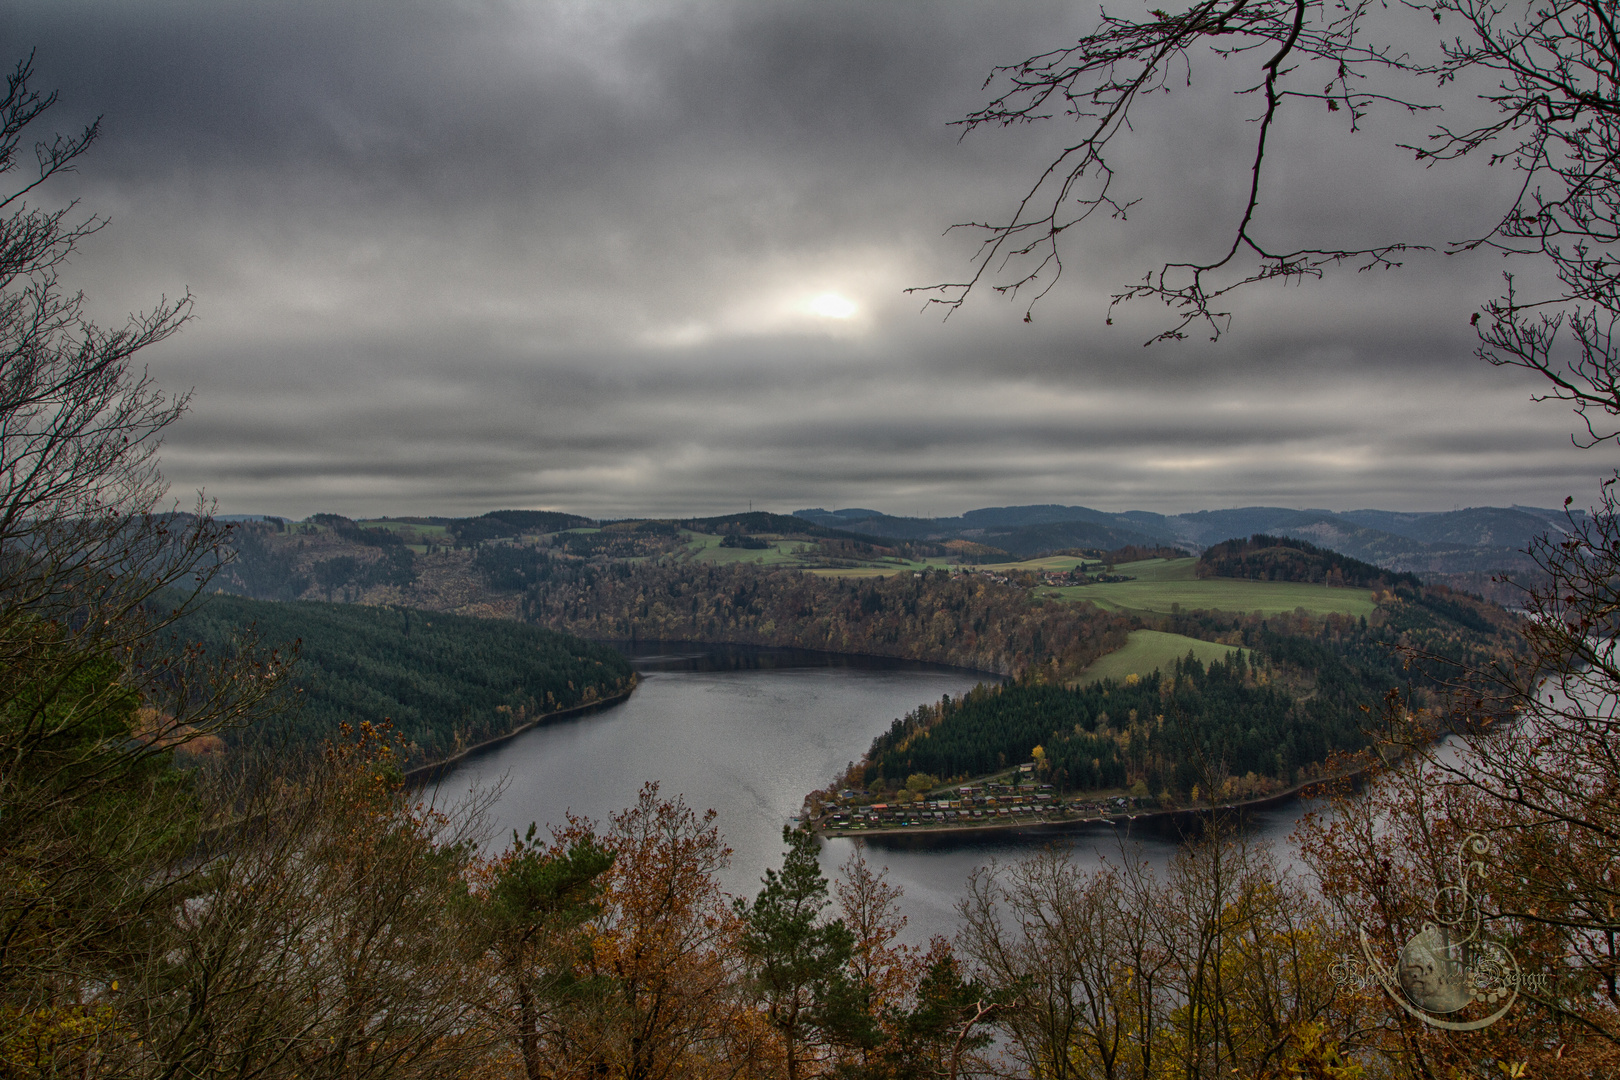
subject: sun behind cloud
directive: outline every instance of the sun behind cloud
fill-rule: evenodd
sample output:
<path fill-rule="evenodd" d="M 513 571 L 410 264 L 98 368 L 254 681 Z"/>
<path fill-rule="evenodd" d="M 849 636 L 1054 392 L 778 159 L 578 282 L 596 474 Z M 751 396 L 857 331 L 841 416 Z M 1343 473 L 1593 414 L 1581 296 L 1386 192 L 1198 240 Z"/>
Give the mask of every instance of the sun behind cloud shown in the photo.
<path fill-rule="evenodd" d="M 857 313 L 858 307 L 855 302 L 837 293 L 829 292 L 817 296 L 810 301 L 809 307 L 813 313 L 824 318 L 837 319 L 848 319 Z"/>

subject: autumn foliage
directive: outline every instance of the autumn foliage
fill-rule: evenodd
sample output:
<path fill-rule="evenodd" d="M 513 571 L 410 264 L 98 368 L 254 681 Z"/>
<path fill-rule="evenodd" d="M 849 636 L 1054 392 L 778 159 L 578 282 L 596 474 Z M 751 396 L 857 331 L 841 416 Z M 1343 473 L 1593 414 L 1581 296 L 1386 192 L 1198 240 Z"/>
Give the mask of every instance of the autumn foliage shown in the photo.
<path fill-rule="evenodd" d="M 1031 665 L 1054 663 L 1060 672 L 1073 674 L 1123 645 L 1132 623 L 1126 615 L 1100 612 L 1088 605 L 1031 601 L 1026 588 L 976 575 L 956 575 L 937 571 L 849 581 L 743 565 L 720 566 L 650 562 L 639 564 L 577 565 L 529 588 L 522 600 L 522 614 L 529 621 L 589 638 L 613 640 L 688 640 L 777 646 L 917 659 L 1013 675 Z"/>

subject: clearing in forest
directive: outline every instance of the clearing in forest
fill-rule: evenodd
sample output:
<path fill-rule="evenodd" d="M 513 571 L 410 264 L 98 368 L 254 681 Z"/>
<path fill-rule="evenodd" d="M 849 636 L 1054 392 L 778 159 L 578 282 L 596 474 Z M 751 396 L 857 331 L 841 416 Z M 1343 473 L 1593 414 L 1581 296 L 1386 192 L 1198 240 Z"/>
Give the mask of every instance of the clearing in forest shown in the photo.
<path fill-rule="evenodd" d="M 1238 647 L 1196 639 L 1178 634 L 1149 630 L 1130 631 L 1126 646 L 1102 657 L 1082 672 L 1075 681 L 1077 685 L 1084 685 L 1107 678 L 1122 680 L 1132 673 L 1144 676 L 1155 670 L 1167 669 L 1191 652 L 1205 665 L 1224 658 Z"/>
<path fill-rule="evenodd" d="M 724 536 L 683 530 L 682 537 L 688 541 L 686 550 L 695 561 L 720 564 L 753 563 L 771 566 L 798 567 L 807 561 L 804 552 L 813 551 L 815 545 L 802 539 L 785 539 L 761 537 L 768 546 L 761 548 L 723 547 Z"/>

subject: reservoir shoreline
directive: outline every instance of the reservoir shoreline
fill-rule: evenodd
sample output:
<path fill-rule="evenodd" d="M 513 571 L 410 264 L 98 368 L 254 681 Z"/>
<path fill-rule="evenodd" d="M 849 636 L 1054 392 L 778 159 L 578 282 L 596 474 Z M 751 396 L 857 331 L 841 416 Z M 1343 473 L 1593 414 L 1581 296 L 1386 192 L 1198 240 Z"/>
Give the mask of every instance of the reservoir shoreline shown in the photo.
<path fill-rule="evenodd" d="M 1275 809 L 1323 795 L 1331 784 L 1358 783 L 1373 766 L 1369 766 L 1333 776 L 1314 778 L 1270 795 L 1228 804 L 1108 814 L 1052 820 L 1009 821 L 968 825 L 930 825 L 883 827 L 874 829 L 845 829 L 816 824 L 816 831 L 829 838 L 856 839 L 881 847 L 948 847 L 964 844 L 977 844 L 992 836 L 1008 835 L 1032 838 L 1065 836 L 1090 833 L 1109 834 L 1122 826 L 1131 829 L 1144 829 L 1177 841 L 1197 834 L 1214 814 L 1235 812 L 1239 814 Z M 938 844 L 917 844 L 921 839 L 938 840 Z"/>
<path fill-rule="evenodd" d="M 437 782 L 442 797 L 500 788 L 488 811 L 486 850 L 497 854 L 500 838 L 523 833 L 531 823 L 560 826 L 572 817 L 600 823 L 634 803 L 645 784 L 658 782 L 660 798 L 679 799 L 701 819 L 710 809 L 733 857 L 719 872 L 720 888 L 734 896 L 753 897 L 765 871 L 783 864 L 782 828 L 802 813 L 802 794 L 843 771 L 855 748 L 864 748 L 897 717 L 948 692 L 953 699 L 983 679 L 977 672 L 935 668 L 922 663 L 836 654 L 768 656 L 695 642 L 692 649 L 654 648 L 639 640 L 634 651 L 665 657 L 635 661 L 640 680 L 628 700 L 593 705 L 459 758 Z M 874 867 L 905 893 L 906 942 L 925 947 L 932 934 L 954 935 L 958 926 L 955 906 L 971 873 L 993 859 L 1016 859 L 1050 842 L 1073 842 L 1071 857 L 1086 866 L 1108 857 L 1122 840 L 1162 866 L 1179 846 L 1175 838 L 1140 820 L 1118 828 L 1092 822 L 1063 836 L 1031 836 L 1026 828 L 982 830 L 943 839 L 936 833 L 824 835 L 819 863 L 830 880 L 861 844 Z M 1258 833 L 1280 843 L 1295 816 L 1287 807 L 1255 814 Z M 697 670 L 699 658 L 668 655 L 685 651 L 717 653 L 707 670 Z"/>
<path fill-rule="evenodd" d="M 617 649 L 634 663 L 685 651 L 701 654 L 712 662 L 718 650 L 727 650 L 738 658 L 751 657 L 763 660 L 784 660 L 784 664 L 734 665 L 708 666 L 702 670 L 745 670 L 803 666 L 852 667 L 894 665 L 896 670 L 931 671 L 950 674 L 966 674 L 978 677 L 983 681 L 1005 682 L 1013 677 L 1009 674 L 985 669 L 960 666 L 912 656 L 845 651 L 718 640 L 608 639 L 587 639 Z M 824 663 L 829 660 L 852 660 L 860 663 L 849 665 Z M 795 658 L 823 661 L 807 665 L 793 663 Z"/>
<path fill-rule="evenodd" d="M 474 753 L 506 743 L 535 728 L 549 725 L 560 720 L 586 715 L 627 701 L 639 684 L 639 677 L 633 675 L 630 686 L 621 693 L 569 708 L 542 714 L 502 734 L 465 748 L 452 756 L 408 770 L 404 774 L 404 783 L 408 788 L 438 780 Z"/>

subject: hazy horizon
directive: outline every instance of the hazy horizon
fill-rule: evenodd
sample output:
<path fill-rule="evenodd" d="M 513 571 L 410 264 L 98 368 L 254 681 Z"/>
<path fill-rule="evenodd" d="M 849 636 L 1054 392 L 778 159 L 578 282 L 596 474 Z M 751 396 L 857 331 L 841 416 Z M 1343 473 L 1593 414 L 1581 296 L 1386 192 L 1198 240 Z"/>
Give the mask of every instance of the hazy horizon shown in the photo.
<path fill-rule="evenodd" d="M 1068 503 L 1047 502 L 965 507 L 955 511 L 933 514 L 899 514 L 880 506 L 866 507 L 844 506 L 816 507 L 796 506 L 791 509 L 780 509 L 759 505 L 703 512 L 681 512 L 662 514 L 587 515 L 564 506 L 495 506 L 469 513 L 439 513 L 427 511 L 392 511 L 358 516 L 331 509 L 316 510 L 298 517 L 269 510 L 221 511 L 215 516 L 222 520 L 242 518 L 277 517 L 290 521 L 304 521 L 316 514 L 331 513 L 357 520 L 375 520 L 417 518 L 463 518 L 509 510 L 533 510 L 573 514 L 600 521 L 649 519 L 653 518 L 674 520 L 729 516 L 753 511 L 788 516 L 807 510 L 820 510 L 829 513 L 855 509 L 869 509 L 893 517 L 939 520 L 955 519 L 975 510 L 996 509 L 1010 510 L 1042 506 L 1061 506 L 1118 514 L 1141 511 L 1142 507 L 1130 506 L 1117 509 Z M 1519 504 L 1497 506 L 1488 504 L 1421 509 L 1393 510 L 1389 507 L 1357 506 L 1337 509 L 1319 506 L 1288 506 L 1260 503 L 1246 503 L 1227 506 L 1150 512 L 1172 517 L 1215 512 L 1265 509 L 1341 515 L 1369 511 L 1426 514 L 1454 513 L 1460 511 L 1494 509 L 1533 511 L 1540 513 L 1564 513 L 1560 507 Z"/>

